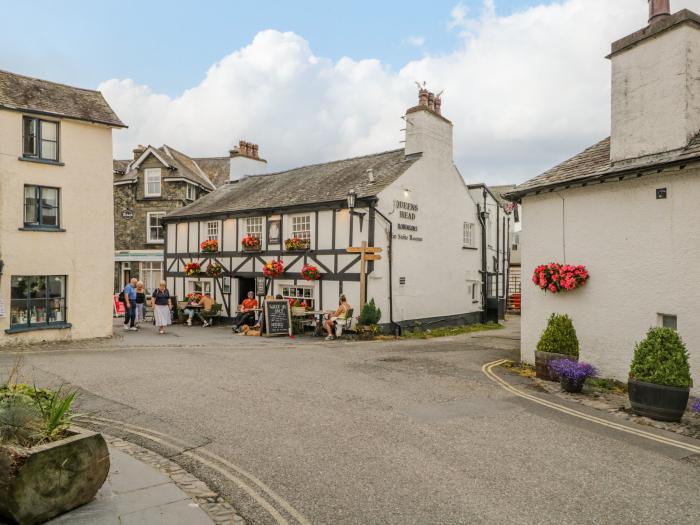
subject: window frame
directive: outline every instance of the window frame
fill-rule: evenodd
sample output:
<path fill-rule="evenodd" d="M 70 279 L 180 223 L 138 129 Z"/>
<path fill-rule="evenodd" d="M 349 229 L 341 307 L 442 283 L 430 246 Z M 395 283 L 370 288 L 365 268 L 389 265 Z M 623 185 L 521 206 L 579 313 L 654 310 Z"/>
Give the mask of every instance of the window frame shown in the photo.
<path fill-rule="evenodd" d="M 475 248 L 475 223 L 467 221 L 463 221 L 463 229 L 462 233 L 463 235 L 462 243 L 464 248 Z M 467 231 L 470 233 L 467 236 Z"/>
<path fill-rule="evenodd" d="M 295 215 L 291 216 L 291 230 L 292 236 L 297 238 L 310 241 L 311 239 L 312 230 L 311 215 L 307 214 L 303 214 L 301 215 Z M 304 225 L 308 225 L 308 229 L 304 230 L 298 229 L 299 223 L 301 223 Z"/>
<path fill-rule="evenodd" d="M 32 297 L 31 291 L 27 291 L 24 298 L 13 298 L 11 291 L 10 306 L 10 328 L 5 332 L 37 330 L 68 327 L 71 325 L 67 322 L 68 312 L 68 275 L 12 275 L 10 281 L 12 290 L 15 279 L 44 279 L 44 293 L 43 297 Z M 44 300 L 44 320 L 32 322 L 31 309 L 37 307 L 37 302 Z M 17 322 L 13 322 L 14 310 L 16 304 L 25 302 L 25 306 L 24 310 L 26 317 L 23 323 Z M 62 280 L 62 292 L 60 296 L 51 296 L 50 291 L 49 280 L 58 278 Z M 60 312 L 60 319 L 50 320 L 51 316 L 50 312 Z M 58 307 L 54 306 L 58 303 Z"/>
<path fill-rule="evenodd" d="M 144 168 L 144 197 L 149 198 L 158 197 L 162 196 L 162 168 Z M 149 172 L 157 172 L 158 184 L 158 191 L 157 193 L 149 191 L 149 183 L 150 185 L 149 176 L 150 178 Z"/>
<path fill-rule="evenodd" d="M 195 185 L 191 183 L 187 183 L 186 192 L 186 200 L 191 201 L 195 201 L 196 199 L 196 187 Z"/>
<path fill-rule="evenodd" d="M 61 189 L 57 187 L 34 185 L 25 183 L 23 195 L 23 229 L 53 230 L 61 231 Z M 56 212 L 56 225 L 42 223 L 43 213 L 42 196 L 43 190 L 55 190 L 57 194 L 55 210 Z M 37 222 L 29 222 L 27 219 L 27 211 L 26 192 L 28 188 L 34 188 L 35 192 L 35 203 L 37 218 Z"/>
<path fill-rule="evenodd" d="M 23 115 L 22 122 L 22 154 L 21 158 L 49 163 L 60 164 L 60 121 L 51 120 L 27 115 Z M 56 136 L 55 140 L 45 139 L 42 138 L 42 123 L 51 124 L 55 126 L 56 132 Z M 34 143 L 33 153 L 28 152 L 26 147 L 27 125 L 30 122 L 35 125 L 33 137 Z M 55 158 L 47 157 L 42 154 L 43 147 L 43 142 L 50 142 L 55 144 Z"/>
<path fill-rule="evenodd" d="M 162 218 L 168 213 L 164 211 L 155 211 L 151 212 L 146 212 L 146 244 L 164 244 L 165 240 L 165 225 L 163 225 L 161 220 L 160 226 L 151 226 L 151 216 L 160 216 L 162 220 Z M 162 239 L 153 239 L 151 236 L 151 227 L 157 228 L 159 227 L 162 232 Z"/>
<path fill-rule="evenodd" d="M 220 243 L 220 231 L 221 233 L 220 223 L 217 219 L 212 221 L 207 221 L 205 224 L 205 238 L 208 240 L 215 240 Z M 213 225 L 216 228 L 212 228 Z M 215 229 L 215 233 L 211 233 L 214 231 Z"/>
<path fill-rule="evenodd" d="M 261 215 L 256 217 L 246 217 L 245 225 L 245 229 L 246 235 L 252 235 L 262 240 L 263 238 L 264 219 Z M 260 231 L 256 232 L 251 232 L 251 224 L 255 221 L 259 221 Z M 257 224 L 253 224 L 254 228 L 257 229 Z"/>

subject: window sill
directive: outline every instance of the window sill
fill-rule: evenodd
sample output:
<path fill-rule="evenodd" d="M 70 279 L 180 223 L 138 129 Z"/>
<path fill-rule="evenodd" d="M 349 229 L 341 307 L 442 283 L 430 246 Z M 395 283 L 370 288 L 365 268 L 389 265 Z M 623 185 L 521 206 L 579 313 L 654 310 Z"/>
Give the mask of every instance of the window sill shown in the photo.
<path fill-rule="evenodd" d="M 63 162 L 45 159 L 29 157 L 20 156 L 17 160 L 28 162 L 38 163 L 43 164 L 59 166 L 64 166 L 65 164 Z"/>
<path fill-rule="evenodd" d="M 164 241 L 147 241 L 146 244 L 151 245 L 164 245 Z"/>
<path fill-rule="evenodd" d="M 26 332 L 47 330 L 62 329 L 68 329 L 72 328 L 71 323 L 63 322 L 56 322 L 56 323 L 36 325 L 32 326 L 18 326 L 10 328 L 5 330 L 5 333 L 10 334 L 22 333 Z"/>
<path fill-rule="evenodd" d="M 65 232 L 66 230 L 62 228 L 58 228 L 45 226 L 27 226 L 23 227 L 19 227 L 19 231 L 29 231 L 50 232 Z"/>
<path fill-rule="evenodd" d="M 462 248 L 465 250 L 478 250 L 478 248 L 477 247 L 463 246 Z"/>
<path fill-rule="evenodd" d="M 160 194 L 156 195 L 144 195 L 143 199 L 158 199 L 162 198 L 162 195 Z"/>

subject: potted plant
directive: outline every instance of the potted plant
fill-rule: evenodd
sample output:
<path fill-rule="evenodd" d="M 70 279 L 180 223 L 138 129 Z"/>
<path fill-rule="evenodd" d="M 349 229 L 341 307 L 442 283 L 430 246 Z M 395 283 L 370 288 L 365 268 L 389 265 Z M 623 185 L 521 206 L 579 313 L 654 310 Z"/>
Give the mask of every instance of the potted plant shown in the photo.
<path fill-rule="evenodd" d="M 208 253 L 218 252 L 219 249 L 218 244 L 218 240 L 213 239 L 211 240 L 207 240 L 203 241 L 200 245 L 201 252 Z"/>
<path fill-rule="evenodd" d="M 308 281 L 318 280 L 322 277 L 319 270 L 315 265 L 304 264 L 302 268 L 301 273 L 304 279 Z"/>
<path fill-rule="evenodd" d="M 310 239 L 304 239 L 294 236 L 296 237 L 289 238 L 284 241 L 285 245 L 285 249 L 288 251 L 305 251 L 309 249 L 310 245 Z"/>
<path fill-rule="evenodd" d="M 687 405 L 692 384 L 688 360 L 688 352 L 679 334 L 674 330 L 663 326 L 649 329 L 645 339 L 636 345 L 629 375 L 628 388 L 629 397 L 632 409 L 636 414 L 663 421 L 679 421 L 682 417 Z"/>
<path fill-rule="evenodd" d="M 579 345 L 576 333 L 571 319 L 566 315 L 552 314 L 549 319 L 547 326 L 543 332 L 537 345 L 537 349 L 535 353 L 536 377 L 542 379 L 552 381 L 558 381 L 558 376 L 549 368 L 549 362 L 558 359 L 567 359 L 578 361 L 579 349 Z"/>
<path fill-rule="evenodd" d="M 19 523 L 38 523 L 46 521 L 92 500 L 106 479 L 109 469 L 109 453 L 104 438 L 96 432 L 70 430 L 71 409 L 76 393 L 59 390 L 54 392 L 19 384 L 8 384 L 0 386 L 0 516 Z"/>
<path fill-rule="evenodd" d="M 369 303 L 365 304 L 361 311 L 356 329 L 361 338 L 371 339 L 380 333 L 381 330 L 378 324 L 381 318 L 381 310 L 377 307 L 373 298 L 372 298 Z"/>
<path fill-rule="evenodd" d="M 546 265 L 541 265 L 536 268 L 533 274 L 532 282 L 545 292 L 549 292 L 554 294 L 573 290 L 586 284 L 589 278 L 588 272 L 584 266 L 580 265 L 576 266 L 568 265 L 563 265 L 556 263 L 550 263 Z"/>
<path fill-rule="evenodd" d="M 298 300 L 293 300 L 291 304 L 292 315 L 297 316 L 302 316 L 306 314 L 306 303 Z"/>
<path fill-rule="evenodd" d="M 201 264 L 196 262 L 189 262 L 185 264 L 184 269 L 184 273 L 188 276 L 197 275 L 201 273 Z"/>
<path fill-rule="evenodd" d="M 563 390 L 572 393 L 580 393 L 587 378 L 597 376 L 597 370 L 590 364 L 569 359 L 557 359 L 549 362 L 549 367 L 558 377 Z"/>
<path fill-rule="evenodd" d="M 260 251 L 262 244 L 260 238 L 253 235 L 247 235 L 240 241 L 244 251 Z"/>
<path fill-rule="evenodd" d="M 264 264 L 263 269 L 263 273 L 266 277 L 273 278 L 280 276 L 284 273 L 284 265 L 282 261 L 278 260 L 272 260 Z"/>
<path fill-rule="evenodd" d="M 211 262 L 207 267 L 206 272 L 207 275 L 212 277 L 216 277 L 222 274 L 223 272 L 223 266 L 220 264 L 215 262 Z"/>

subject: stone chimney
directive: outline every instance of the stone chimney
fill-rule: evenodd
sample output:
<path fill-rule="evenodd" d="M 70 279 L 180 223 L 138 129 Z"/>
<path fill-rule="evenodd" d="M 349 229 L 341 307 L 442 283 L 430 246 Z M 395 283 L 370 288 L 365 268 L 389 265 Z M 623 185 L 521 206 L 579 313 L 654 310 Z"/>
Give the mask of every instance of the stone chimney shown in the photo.
<path fill-rule="evenodd" d="M 697 72 L 700 68 L 700 16 L 688 10 L 683 10 L 669 16 L 669 0 L 650 0 L 650 25 L 613 43 L 610 57 L 612 66 L 611 133 L 611 159 L 612 163 L 683 149 L 700 130 L 700 83 L 697 79 Z"/>
<path fill-rule="evenodd" d="M 660 19 L 670 16 L 670 0 L 649 0 L 649 22 L 650 24 Z"/>
<path fill-rule="evenodd" d="M 421 153 L 425 158 L 429 158 L 452 164 L 453 160 L 453 127 L 451 122 L 441 115 L 441 99 L 423 87 L 419 86 L 418 105 L 408 109 L 405 116 L 406 124 L 405 154 L 409 155 L 417 153 Z"/>
<path fill-rule="evenodd" d="M 133 160 L 137 160 L 144 152 L 147 148 L 143 145 L 138 145 L 137 147 L 133 149 Z"/>
<path fill-rule="evenodd" d="M 234 181 L 238 180 L 247 175 L 256 175 L 266 172 L 267 164 L 267 160 L 259 158 L 259 145 L 241 140 L 235 148 L 230 151 L 230 158 L 229 162 L 230 170 L 229 180 Z"/>

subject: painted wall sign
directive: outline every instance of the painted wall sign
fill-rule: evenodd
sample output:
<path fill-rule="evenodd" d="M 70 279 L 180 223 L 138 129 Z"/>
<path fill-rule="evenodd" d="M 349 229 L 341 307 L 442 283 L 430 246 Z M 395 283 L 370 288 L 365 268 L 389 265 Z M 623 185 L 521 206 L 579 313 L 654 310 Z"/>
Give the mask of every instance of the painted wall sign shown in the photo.
<path fill-rule="evenodd" d="M 256 282 L 256 295 L 261 297 L 266 295 L 266 278 L 264 277 L 257 277 L 255 278 Z"/>
<path fill-rule="evenodd" d="M 133 210 L 129 209 L 126 209 L 122 210 L 122 216 L 123 218 L 128 220 L 133 219 L 134 215 L 134 214 Z"/>
<path fill-rule="evenodd" d="M 396 224 L 397 233 L 393 235 L 393 238 L 399 240 L 421 241 L 424 239 L 417 235 L 419 228 L 417 224 L 415 224 L 419 210 L 418 204 L 398 200 L 394 200 L 394 211 L 398 211 L 398 222 Z"/>
<path fill-rule="evenodd" d="M 267 220 L 267 245 L 281 245 L 281 220 Z"/>

